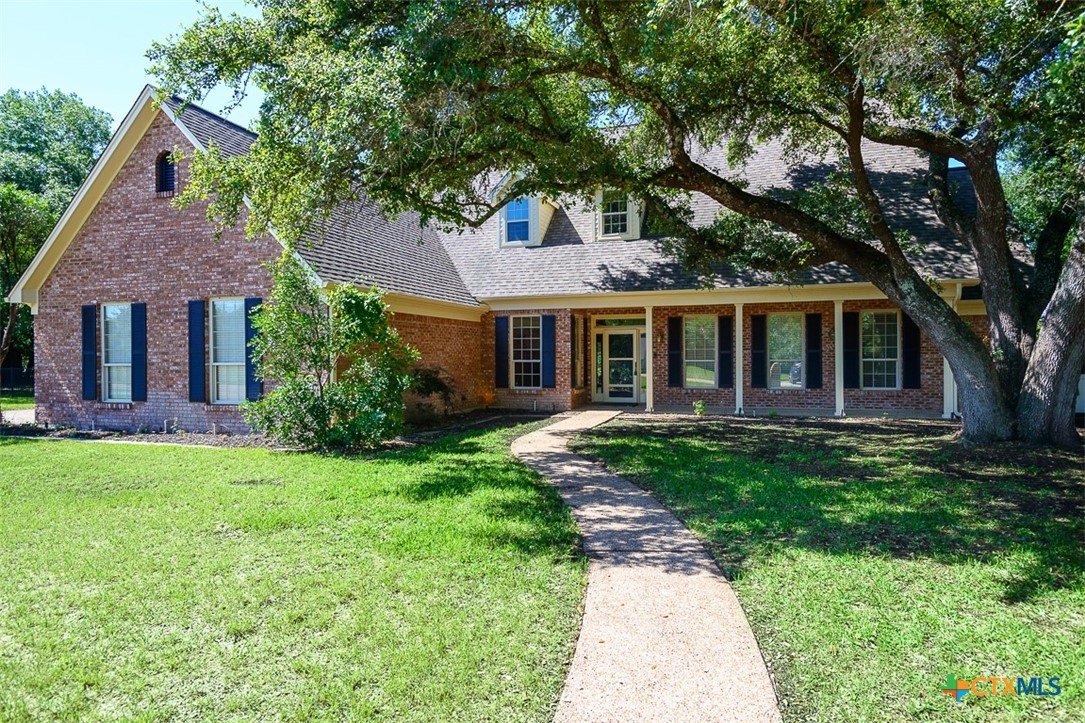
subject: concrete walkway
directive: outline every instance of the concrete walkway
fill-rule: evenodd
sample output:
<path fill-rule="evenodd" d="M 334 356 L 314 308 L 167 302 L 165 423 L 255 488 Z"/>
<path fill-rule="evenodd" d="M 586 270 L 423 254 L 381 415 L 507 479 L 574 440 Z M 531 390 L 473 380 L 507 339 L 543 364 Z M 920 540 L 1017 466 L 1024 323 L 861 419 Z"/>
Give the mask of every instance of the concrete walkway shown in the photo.
<path fill-rule="evenodd" d="M 580 528 L 589 562 L 588 583 L 581 633 L 555 719 L 559 721 L 776 721 L 780 718 L 773 686 L 748 623 L 734 592 L 700 542 L 671 513 L 640 488 L 567 450 L 567 441 L 580 432 L 612 419 L 620 412 L 588 410 L 517 439 L 512 446 L 513 453 L 556 485 Z"/>
<path fill-rule="evenodd" d="M 4 422 L 10 424 L 33 424 L 35 421 L 35 409 L 8 410 L 0 408 L 0 413 Z"/>

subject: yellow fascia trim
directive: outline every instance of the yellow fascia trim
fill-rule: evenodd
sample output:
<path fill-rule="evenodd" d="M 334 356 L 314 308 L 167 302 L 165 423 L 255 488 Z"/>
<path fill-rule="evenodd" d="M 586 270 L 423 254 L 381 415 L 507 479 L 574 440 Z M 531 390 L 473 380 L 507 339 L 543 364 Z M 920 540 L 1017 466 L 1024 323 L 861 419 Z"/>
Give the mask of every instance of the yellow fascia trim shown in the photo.
<path fill-rule="evenodd" d="M 154 89 L 148 85 L 143 90 L 41 248 L 7 297 L 8 303 L 20 303 L 29 305 L 33 315 L 38 312 L 39 291 L 122 167 L 151 124 L 158 112 L 152 101 Z"/>
<path fill-rule="evenodd" d="M 714 289 L 708 290 L 671 290 L 644 292 L 602 292 L 590 294 L 493 298 L 480 298 L 479 300 L 495 311 L 510 311 L 525 308 L 560 308 L 587 309 L 603 307 L 692 306 L 744 303 L 770 303 L 877 300 L 886 298 L 882 292 L 869 282 L 849 283 Z M 954 280 L 941 281 L 944 298 L 951 299 L 955 291 Z"/>
<path fill-rule="evenodd" d="M 483 307 L 469 306 L 418 297 L 397 293 L 387 292 L 385 298 L 393 314 L 409 314 L 467 321 L 478 322 L 487 309 Z"/>

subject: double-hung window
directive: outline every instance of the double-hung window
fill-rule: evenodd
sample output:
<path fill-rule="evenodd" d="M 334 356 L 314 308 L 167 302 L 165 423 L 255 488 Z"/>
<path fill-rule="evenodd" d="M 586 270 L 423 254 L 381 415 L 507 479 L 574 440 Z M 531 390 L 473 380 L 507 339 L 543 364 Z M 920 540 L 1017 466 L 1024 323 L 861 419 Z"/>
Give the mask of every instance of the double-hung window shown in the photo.
<path fill-rule="evenodd" d="M 602 204 L 601 209 L 602 219 L 602 232 L 604 236 L 615 235 L 626 235 L 629 231 L 628 197 L 620 191 L 604 191 L 602 195 Z"/>
<path fill-rule="evenodd" d="M 684 386 L 694 388 L 712 388 L 716 386 L 716 371 L 717 355 L 716 332 L 717 319 L 713 316 L 685 316 L 684 321 L 683 337 L 684 341 Z"/>
<path fill-rule="evenodd" d="M 505 243 L 521 243 L 528 242 L 530 238 L 530 200 L 526 197 L 520 197 L 510 201 L 507 205 L 505 211 Z"/>
<path fill-rule="evenodd" d="M 898 387 L 899 355 L 900 350 L 899 335 L 899 318 L 896 310 L 882 312 L 862 312 L 861 317 L 861 345 L 862 389 L 894 389 Z"/>
<path fill-rule="evenodd" d="M 802 364 L 803 352 L 803 314 L 770 314 L 767 319 L 767 361 L 768 365 L 767 386 L 773 389 L 803 389 L 805 381 L 805 371 Z"/>
<path fill-rule="evenodd" d="M 245 400 L 245 365 L 246 359 L 245 336 L 245 304 L 243 299 L 219 299 L 211 301 L 211 372 L 212 402 L 216 404 L 237 404 Z"/>
<path fill-rule="evenodd" d="M 541 316 L 513 316 L 511 320 L 512 352 L 511 358 L 513 377 L 513 387 L 518 388 L 540 388 L 542 384 L 542 361 Z"/>
<path fill-rule="evenodd" d="M 107 402 L 127 402 L 132 400 L 132 317 L 130 304 L 103 304 L 101 308 L 102 324 L 102 399 Z"/>

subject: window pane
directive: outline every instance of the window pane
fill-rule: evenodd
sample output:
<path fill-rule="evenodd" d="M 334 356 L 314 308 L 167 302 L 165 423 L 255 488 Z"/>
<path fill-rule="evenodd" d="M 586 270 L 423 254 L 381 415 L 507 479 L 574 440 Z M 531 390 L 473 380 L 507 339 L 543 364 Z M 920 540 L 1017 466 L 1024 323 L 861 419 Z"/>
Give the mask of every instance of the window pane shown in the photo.
<path fill-rule="evenodd" d="M 617 334 L 611 333 L 608 337 L 608 352 L 610 359 L 633 359 L 633 333 L 625 333 Z"/>
<path fill-rule="evenodd" d="M 861 316 L 861 327 L 862 387 L 867 388 L 896 388 L 897 382 L 899 344 L 898 317 L 896 312 L 864 312 Z"/>
<path fill-rule="evenodd" d="M 716 318 L 711 316 L 684 317 L 685 384 L 688 387 L 716 387 L 715 370 L 717 354 L 716 341 Z"/>
<path fill-rule="evenodd" d="M 525 197 L 520 197 L 509 202 L 506 211 L 506 216 L 508 221 L 526 221 L 529 217 L 529 200 Z"/>
<path fill-rule="evenodd" d="M 244 302 L 240 300 L 218 300 L 212 302 L 212 364 L 245 364 L 245 331 Z"/>
<path fill-rule="evenodd" d="M 604 191 L 601 206 L 603 235 L 628 233 L 628 200 L 626 195 L 617 191 Z"/>
<path fill-rule="evenodd" d="M 105 368 L 105 377 L 106 381 L 105 398 L 108 400 L 130 400 L 132 396 L 131 377 L 131 366 L 111 366 Z"/>
<path fill-rule="evenodd" d="M 529 240 L 529 223 L 526 221 L 518 221 L 507 223 L 507 241 L 525 241 Z"/>
<path fill-rule="evenodd" d="M 131 305 L 123 305 L 104 305 L 103 310 L 103 360 L 105 364 L 131 364 Z"/>
<path fill-rule="evenodd" d="M 215 369 L 215 390 L 214 399 L 218 402 L 239 402 L 245 399 L 245 370 L 244 365 L 217 365 Z"/>
<path fill-rule="evenodd" d="M 768 316 L 768 370 L 767 379 L 769 388 L 786 389 L 801 389 L 804 385 L 802 361 L 803 339 L 803 318 L 801 314 L 775 314 Z"/>
<path fill-rule="evenodd" d="M 541 319 L 537 315 L 527 317 L 512 317 L 512 343 L 513 387 L 541 387 Z"/>

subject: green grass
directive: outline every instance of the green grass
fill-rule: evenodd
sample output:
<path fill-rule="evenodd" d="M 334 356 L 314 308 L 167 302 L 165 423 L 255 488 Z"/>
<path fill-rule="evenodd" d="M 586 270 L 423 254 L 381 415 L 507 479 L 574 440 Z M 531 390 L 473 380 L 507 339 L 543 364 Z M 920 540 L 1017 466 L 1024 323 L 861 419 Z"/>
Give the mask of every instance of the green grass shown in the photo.
<path fill-rule="evenodd" d="M 241 450 L 0 439 L 0 720 L 48 719 L 213 720 L 548 720 L 552 714 L 578 629 L 585 570 L 574 525 L 554 490 L 509 456 L 507 444 L 522 428 L 451 436 L 424 447 L 354 459 Z"/>
<path fill-rule="evenodd" d="M 952 440 L 952 426 L 937 423 L 770 420 L 682 422 L 616 421 L 577 441 L 576 447 L 651 490 L 705 540 L 734 585 L 777 682 L 788 720 L 1085 720 L 1085 566 L 1082 506 L 1085 475 L 1081 455 L 1012 447 L 967 450 Z M 959 704 L 940 692 L 948 676 L 1061 677 L 1062 693 L 1059 697 L 967 697 Z"/>
<path fill-rule="evenodd" d="M 9 410 L 33 409 L 35 405 L 33 393 L 29 392 L 14 392 L 6 391 L 0 393 L 0 411 Z"/>

